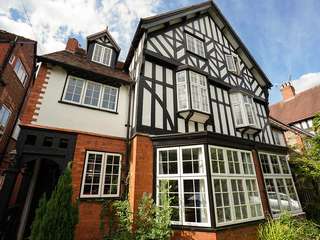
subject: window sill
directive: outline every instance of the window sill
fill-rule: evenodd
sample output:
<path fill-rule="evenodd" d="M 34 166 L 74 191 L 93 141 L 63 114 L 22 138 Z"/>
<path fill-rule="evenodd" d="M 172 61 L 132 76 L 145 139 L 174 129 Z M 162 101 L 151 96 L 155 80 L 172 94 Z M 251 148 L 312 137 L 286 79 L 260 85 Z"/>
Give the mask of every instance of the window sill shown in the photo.
<path fill-rule="evenodd" d="M 251 125 L 243 125 L 245 126 L 240 126 L 235 128 L 243 134 L 248 133 L 246 134 L 254 135 L 258 134 L 261 130 L 262 129 Z"/>
<path fill-rule="evenodd" d="M 62 100 L 59 100 L 58 103 L 64 104 L 71 105 L 84 108 L 95 110 L 99 111 L 106 112 L 114 114 L 120 114 L 116 111 L 113 111 L 99 108 L 93 107 L 86 105 L 79 104 L 75 103 Z"/>

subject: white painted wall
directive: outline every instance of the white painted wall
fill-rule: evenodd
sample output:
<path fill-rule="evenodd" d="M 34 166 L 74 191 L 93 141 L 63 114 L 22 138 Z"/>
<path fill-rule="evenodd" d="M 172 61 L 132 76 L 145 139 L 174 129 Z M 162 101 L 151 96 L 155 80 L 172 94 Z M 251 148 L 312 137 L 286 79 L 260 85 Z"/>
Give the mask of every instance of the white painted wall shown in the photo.
<path fill-rule="evenodd" d="M 89 132 L 94 133 L 119 137 L 126 137 L 126 129 L 125 125 L 127 120 L 127 115 L 129 100 L 129 87 L 125 86 L 120 86 L 118 105 L 118 114 L 71 105 L 60 103 L 58 102 L 61 98 L 66 76 L 66 71 L 60 67 L 56 66 L 53 67 L 49 76 L 48 84 L 44 94 L 37 119 L 34 123 L 40 125 L 58 128 Z"/>

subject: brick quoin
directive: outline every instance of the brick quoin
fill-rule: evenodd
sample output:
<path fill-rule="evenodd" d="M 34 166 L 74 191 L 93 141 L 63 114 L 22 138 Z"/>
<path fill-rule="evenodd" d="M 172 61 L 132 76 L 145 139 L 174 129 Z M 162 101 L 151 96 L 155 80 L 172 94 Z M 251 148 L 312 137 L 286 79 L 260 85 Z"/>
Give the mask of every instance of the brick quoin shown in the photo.
<path fill-rule="evenodd" d="M 73 197 L 73 201 L 75 202 L 79 199 L 86 154 L 86 151 L 96 151 L 116 153 L 120 153 L 122 156 L 122 165 L 121 182 L 125 183 L 125 165 L 126 161 L 125 157 L 126 149 L 126 143 L 124 139 L 108 137 L 79 133 L 77 137 L 74 155 L 72 165 L 72 175 Z M 102 200 L 92 199 L 86 200 L 81 198 L 79 201 L 79 222 L 76 227 L 74 240 L 91 240 L 102 239 L 102 234 L 99 227 L 100 225 L 100 216 L 102 208 Z M 121 193 L 124 189 L 124 186 L 122 183 L 120 190 Z M 107 231 L 108 223 L 108 218 L 105 224 Z"/>

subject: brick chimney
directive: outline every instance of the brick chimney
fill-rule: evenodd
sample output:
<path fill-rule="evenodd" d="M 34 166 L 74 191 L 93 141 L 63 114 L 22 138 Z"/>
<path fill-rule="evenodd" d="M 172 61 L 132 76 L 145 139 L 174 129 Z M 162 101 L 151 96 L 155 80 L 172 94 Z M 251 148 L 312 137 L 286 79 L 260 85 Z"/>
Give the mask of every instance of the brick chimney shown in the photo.
<path fill-rule="evenodd" d="M 295 89 L 292 85 L 291 82 L 287 82 L 283 84 L 282 84 L 280 89 L 282 94 L 282 97 L 284 101 L 288 100 L 294 97 L 295 95 Z"/>
<path fill-rule="evenodd" d="M 69 38 L 66 45 L 65 50 L 69 51 L 73 53 L 75 53 L 80 46 L 79 47 L 79 43 L 77 39 L 73 38 Z"/>

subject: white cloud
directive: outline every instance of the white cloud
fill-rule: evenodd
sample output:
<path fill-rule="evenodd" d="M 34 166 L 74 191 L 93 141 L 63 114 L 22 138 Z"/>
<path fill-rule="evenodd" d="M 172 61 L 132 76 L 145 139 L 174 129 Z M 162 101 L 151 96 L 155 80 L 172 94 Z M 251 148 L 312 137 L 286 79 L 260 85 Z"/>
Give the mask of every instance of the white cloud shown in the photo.
<path fill-rule="evenodd" d="M 103 0 L 99 1 L 93 0 L 62 0 L 50 1 L 28 0 L 0 0 L 0 28 L 29 38 L 36 39 L 39 45 L 38 54 L 42 54 L 63 49 L 68 36 L 75 35 L 85 39 L 87 35 L 103 30 L 108 26 L 111 33 L 122 48 L 122 57 L 124 57 L 129 46 L 135 30 L 139 18 L 156 14 L 156 8 L 160 5 L 160 0 Z M 10 9 L 14 9 L 25 17 L 22 19 L 15 19 L 11 14 Z M 26 17 L 24 7 L 29 17 L 32 27 Z"/>
<path fill-rule="evenodd" d="M 315 72 L 317 73 L 308 73 L 301 76 L 297 79 L 292 81 L 292 85 L 294 86 L 296 93 L 297 93 L 301 92 L 318 85 L 320 84 L 320 72 Z"/>

